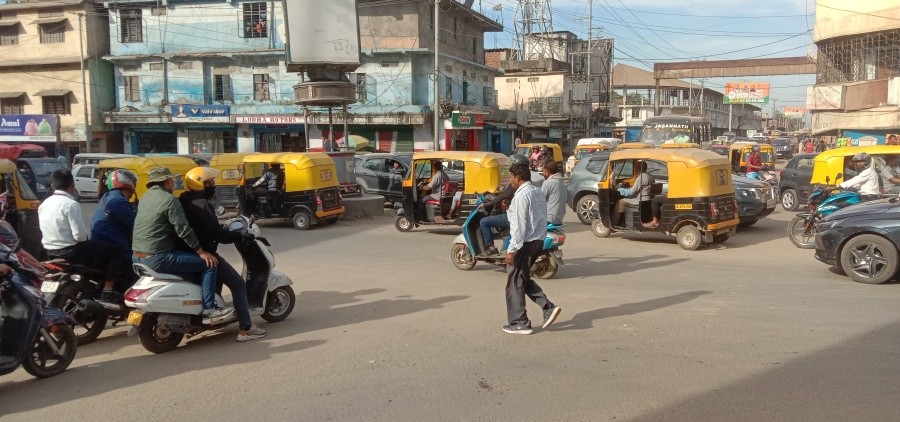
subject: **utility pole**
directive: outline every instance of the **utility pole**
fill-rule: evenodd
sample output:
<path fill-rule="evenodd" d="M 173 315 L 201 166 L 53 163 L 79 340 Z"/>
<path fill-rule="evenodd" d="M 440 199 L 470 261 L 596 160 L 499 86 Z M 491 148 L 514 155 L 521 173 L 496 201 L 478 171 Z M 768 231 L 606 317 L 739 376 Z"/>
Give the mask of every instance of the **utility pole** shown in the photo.
<path fill-rule="evenodd" d="M 593 97 L 592 93 L 593 79 L 591 63 L 592 62 L 593 44 L 592 30 L 593 20 L 593 0 L 588 0 L 589 6 L 588 31 L 588 36 L 587 45 L 588 49 L 587 56 L 587 76 L 588 80 L 587 84 L 586 101 L 583 112 L 585 116 L 585 133 L 584 137 L 589 138 L 593 138 L 592 111 L 592 101 Z"/>
<path fill-rule="evenodd" d="M 434 128 L 434 151 L 440 151 L 440 140 L 439 136 L 440 130 L 439 126 L 440 120 L 440 95 L 439 91 L 440 87 L 439 51 L 440 31 L 439 26 L 440 9 L 439 5 L 441 0 L 434 0 L 434 79 L 433 83 L 434 97 L 434 102 L 433 106 L 434 110 L 433 122 Z"/>
<path fill-rule="evenodd" d="M 87 152 L 91 152 L 91 148 L 92 132 L 88 107 L 87 85 L 84 48 L 84 41 L 82 19 L 84 16 L 83 12 L 78 14 L 79 34 L 80 59 L 82 82 L 82 90 L 83 98 L 82 98 L 84 118 L 86 147 Z"/>

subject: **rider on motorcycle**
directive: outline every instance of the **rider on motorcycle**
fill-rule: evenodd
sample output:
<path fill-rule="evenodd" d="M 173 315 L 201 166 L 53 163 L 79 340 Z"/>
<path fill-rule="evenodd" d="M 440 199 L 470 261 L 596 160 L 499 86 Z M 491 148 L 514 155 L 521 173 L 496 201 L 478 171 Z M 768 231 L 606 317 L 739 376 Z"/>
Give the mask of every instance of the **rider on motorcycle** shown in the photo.
<path fill-rule="evenodd" d="M 252 241 L 253 235 L 248 233 L 242 234 L 228 230 L 219 223 L 215 211 L 209 202 L 215 195 L 215 178 L 220 171 L 207 167 L 196 167 L 185 174 L 184 183 L 187 191 L 181 194 L 179 199 L 184 209 L 188 222 L 193 229 L 203 249 L 218 257 L 217 282 L 227 285 L 233 297 L 235 310 L 238 316 L 240 330 L 236 340 L 241 342 L 258 339 L 266 336 L 266 331 L 251 322 L 246 285 L 243 278 L 227 261 L 217 254 L 217 248 L 219 243 L 229 244 L 244 241 Z"/>
<path fill-rule="evenodd" d="M 747 173 L 759 173 L 762 168 L 762 164 L 761 159 L 759 155 L 760 150 L 760 146 L 756 145 L 751 148 L 751 152 L 747 160 Z"/>
<path fill-rule="evenodd" d="M 109 174 L 106 181 L 108 191 L 100 199 L 91 221 L 91 238 L 97 240 L 114 244 L 118 246 L 124 258 L 130 261 L 132 254 L 132 236 L 135 218 L 137 211 L 135 207 L 129 200 L 134 193 L 137 182 L 137 177 L 129 171 L 119 169 Z M 132 271 L 127 273 L 131 279 L 123 280 L 122 285 L 115 286 L 117 291 L 124 291 L 137 280 L 136 274 Z"/>
<path fill-rule="evenodd" d="M 852 161 L 852 166 L 858 173 L 856 176 L 838 185 L 843 189 L 854 188 L 858 188 L 859 193 L 862 200 L 866 201 L 880 198 L 879 175 L 871 165 L 871 158 L 868 153 L 862 152 L 853 156 Z"/>

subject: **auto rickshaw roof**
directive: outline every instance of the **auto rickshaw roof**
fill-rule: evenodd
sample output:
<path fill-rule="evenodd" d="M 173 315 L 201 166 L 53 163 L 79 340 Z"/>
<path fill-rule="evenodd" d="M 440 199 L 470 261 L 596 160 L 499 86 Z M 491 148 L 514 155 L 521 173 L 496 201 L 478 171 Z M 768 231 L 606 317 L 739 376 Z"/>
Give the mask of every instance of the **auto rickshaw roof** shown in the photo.
<path fill-rule="evenodd" d="M 749 147 L 758 146 L 762 148 L 774 148 L 770 145 L 757 142 L 753 141 L 736 141 L 730 145 L 730 148 L 733 149 Z"/>
<path fill-rule="evenodd" d="M 536 147 L 540 148 L 545 146 L 551 148 L 559 148 L 561 149 L 560 145 L 553 143 L 522 143 L 517 146 L 517 148 L 527 147 L 530 148 Z"/>
<path fill-rule="evenodd" d="M 479 151 L 434 151 L 430 152 L 415 152 L 413 155 L 413 160 L 455 160 L 479 163 L 482 167 L 486 167 L 490 165 L 497 166 L 508 164 L 508 157 L 499 153 Z"/>
<path fill-rule="evenodd" d="M 730 165 L 728 158 L 712 151 L 695 148 L 646 148 L 644 149 L 630 149 L 613 151 L 610 155 L 609 161 L 629 159 L 647 160 L 651 160 L 667 162 L 683 162 L 689 167 L 700 167 L 716 165 Z"/>
<path fill-rule="evenodd" d="M 210 166 L 221 165 L 239 165 L 243 161 L 246 156 L 258 153 L 252 152 L 240 152 L 236 153 L 221 153 L 215 154 L 211 157 L 210 162 Z"/>
<path fill-rule="evenodd" d="M 121 158 L 101 160 L 98 165 L 99 168 L 123 168 L 133 170 L 140 168 L 144 170 L 143 173 L 149 172 L 150 169 L 158 167 L 167 167 L 175 173 L 182 171 L 187 171 L 198 166 L 192 159 L 182 156 L 161 156 L 141 157 Z"/>
<path fill-rule="evenodd" d="M 858 153 L 864 152 L 870 155 L 897 154 L 900 154 L 900 145 L 872 145 L 868 146 L 853 146 L 831 149 L 820 153 L 815 157 L 816 161 L 826 161 L 835 157 L 843 157 L 852 156 Z"/>
<path fill-rule="evenodd" d="M 333 159 L 327 154 L 323 152 L 301 153 L 292 152 L 288 153 L 265 153 L 253 154 L 245 156 L 243 160 L 244 163 L 268 163 L 291 164 L 297 168 L 301 169 L 319 166 L 334 165 Z"/>

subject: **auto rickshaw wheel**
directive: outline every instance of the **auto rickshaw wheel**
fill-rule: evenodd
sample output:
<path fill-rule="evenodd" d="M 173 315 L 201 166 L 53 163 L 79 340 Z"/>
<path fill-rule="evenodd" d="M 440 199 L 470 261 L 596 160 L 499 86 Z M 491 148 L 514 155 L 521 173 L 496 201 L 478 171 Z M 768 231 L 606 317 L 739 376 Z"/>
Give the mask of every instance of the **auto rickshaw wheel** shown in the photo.
<path fill-rule="evenodd" d="M 413 226 L 412 222 L 405 217 L 407 216 L 398 216 L 395 222 L 395 226 L 399 232 L 409 232 L 412 230 Z"/>
<path fill-rule="evenodd" d="M 311 225 L 311 218 L 309 214 L 304 211 L 299 211 L 294 213 L 291 219 L 293 225 L 295 229 L 299 230 L 304 231 L 309 229 Z"/>
<path fill-rule="evenodd" d="M 611 229 L 607 227 L 603 224 L 601 219 L 598 218 L 593 220 L 591 224 L 591 230 L 594 235 L 600 238 L 605 238 L 609 237 L 612 231 Z"/>
<path fill-rule="evenodd" d="M 458 269 L 466 271 L 467 270 L 471 270 L 477 264 L 468 247 L 468 246 L 462 243 L 455 243 L 451 250 L 451 261 Z"/>
<path fill-rule="evenodd" d="M 696 227 L 690 224 L 687 224 L 678 229 L 676 236 L 677 243 L 684 249 L 691 251 L 698 249 L 702 244 L 702 236 L 700 230 Z"/>

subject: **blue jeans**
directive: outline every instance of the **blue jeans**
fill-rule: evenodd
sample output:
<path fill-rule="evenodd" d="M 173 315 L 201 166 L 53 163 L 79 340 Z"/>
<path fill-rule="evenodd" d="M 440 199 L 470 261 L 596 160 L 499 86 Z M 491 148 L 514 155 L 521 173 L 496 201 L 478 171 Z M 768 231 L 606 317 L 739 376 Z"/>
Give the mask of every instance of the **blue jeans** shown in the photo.
<path fill-rule="evenodd" d="M 177 251 L 170 251 L 151 255 L 141 261 L 155 271 L 170 274 L 200 273 L 201 279 L 203 309 L 213 309 L 217 307 L 215 298 L 216 294 L 216 283 L 217 271 L 216 267 L 208 267 L 206 263 L 200 256 L 193 252 Z"/>
<path fill-rule="evenodd" d="M 232 295 L 234 308 L 238 317 L 239 327 L 243 330 L 248 330 L 252 324 L 250 315 L 246 284 L 243 278 L 230 264 L 217 254 L 215 254 L 219 261 L 217 268 L 217 277 L 220 282 L 229 288 Z"/>
<path fill-rule="evenodd" d="M 492 227 L 501 230 L 511 227 L 507 216 L 504 212 L 503 214 L 494 215 L 483 218 L 479 223 L 485 246 L 489 247 L 493 246 L 493 238 Z"/>

